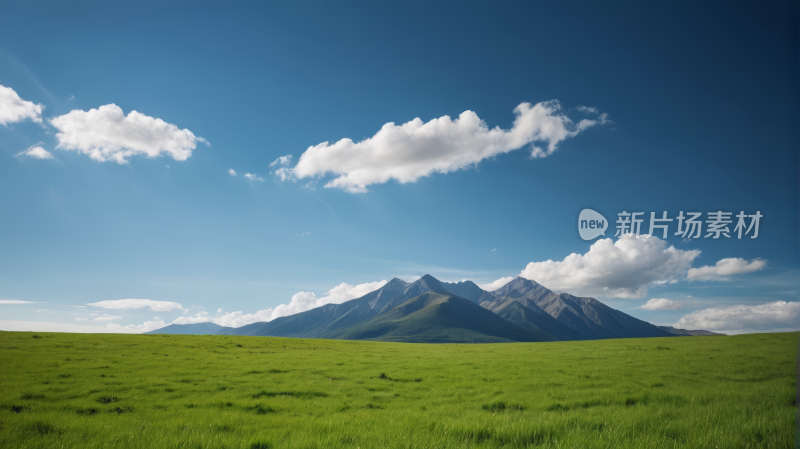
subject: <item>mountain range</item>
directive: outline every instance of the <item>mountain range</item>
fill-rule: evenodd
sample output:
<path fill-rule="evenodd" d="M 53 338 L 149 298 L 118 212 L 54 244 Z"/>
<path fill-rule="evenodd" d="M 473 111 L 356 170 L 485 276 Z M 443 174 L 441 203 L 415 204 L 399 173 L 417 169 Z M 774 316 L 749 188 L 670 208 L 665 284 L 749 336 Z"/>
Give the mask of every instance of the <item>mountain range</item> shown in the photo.
<path fill-rule="evenodd" d="M 395 277 L 382 287 L 361 297 L 338 304 L 328 304 L 293 315 L 233 328 L 207 323 L 168 326 L 148 333 L 238 335 L 438 343 L 470 343 L 586 340 L 616 338 L 715 335 L 707 331 L 692 331 L 656 326 L 609 307 L 595 299 L 554 292 L 535 282 L 522 277 L 517 277 L 499 289 L 489 292 L 470 281 L 454 283 L 441 282 L 428 274 L 411 284 Z"/>

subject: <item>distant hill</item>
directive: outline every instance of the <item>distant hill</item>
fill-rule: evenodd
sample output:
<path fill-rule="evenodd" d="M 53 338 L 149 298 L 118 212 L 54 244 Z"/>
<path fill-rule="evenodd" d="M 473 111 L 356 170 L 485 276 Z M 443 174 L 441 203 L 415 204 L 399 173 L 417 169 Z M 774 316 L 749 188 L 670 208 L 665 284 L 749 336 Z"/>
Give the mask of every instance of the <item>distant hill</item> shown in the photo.
<path fill-rule="evenodd" d="M 693 330 L 679 329 L 669 326 L 658 326 L 659 328 L 678 336 L 722 336 L 725 334 L 715 333 L 710 331 L 702 330 Z"/>
<path fill-rule="evenodd" d="M 150 333 L 239 335 L 441 343 L 558 341 L 639 337 L 663 337 L 681 335 L 719 335 L 705 331 L 689 331 L 655 326 L 609 307 L 593 298 L 578 297 L 565 293 L 556 293 L 533 281 L 519 277 L 493 292 L 485 291 L 472 282 L 444 283 L 428 274 L 410 284 L 396 277 L 380 288 L 361 297 L 338 304 L 329 304 L 293 315 L 234 328 L 224 327 L 209 323 L 186 325 L 171 325 Z"/>
<path fill-rule="evenodd" d="M 225 330 L 233 329 L 229 327 L 225 327 L 209 322 L 204 323 L 190 324 L 181 325 L 173 324 L 167 326 L 153 331 L 145 332 L 147 334 L 175 334 L 208 335 L 213 335 Z"/>

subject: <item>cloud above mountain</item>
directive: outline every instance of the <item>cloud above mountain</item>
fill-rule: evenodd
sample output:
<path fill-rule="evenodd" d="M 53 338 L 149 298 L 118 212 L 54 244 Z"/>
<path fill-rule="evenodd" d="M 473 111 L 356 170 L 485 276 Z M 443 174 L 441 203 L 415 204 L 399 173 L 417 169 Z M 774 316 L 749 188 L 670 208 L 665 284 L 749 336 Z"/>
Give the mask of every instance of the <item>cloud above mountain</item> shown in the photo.
<path fill-rule="evenodd" d="M 510 276 L 508 277 L 504 277 L 500 278 L 493 282 L 485 284 L 477 284 L 482 289 L 491 292 L 500 288 L 507 284 L 507 283 L 512 281 L 515 278 Z"/>
<path fill-rule="evenodd" d="M 42 123 L 41 115 L 45 107 L 40 104 L 36 104 L 30 101 L 23 100 L 14 89 L 0 85 L 0 125 L 6 126 L 29 119 L 37 123 Z"/>
<path fill-rule="evenodd" d="M 546 157 L 556 151 L 560 143 L 593 126 L 610 122 L 606 114 L 600 114 L 594 119 L 583 119 L 576 124 L 562 112 L 561 104 L 555 100 L 534 104 L 522 103 L 514 109 L 515 119 L 511 129 L 491 128 L 472 111 L 465 111 L 455 120 L 445 116 L 425 122 L 418 118 L 398 126 L 394 122 L 387 123 L 372 137 L 356 142 L 346 138 L 332 144 L 325 142 L 308 148 L 300 157 L 294 168 L 284 167 L 274 172 L 282 180 L 293 180 L 330 175 L 335 176 L 324 187 L 342 189 L 352 193 L 365 193 L 368 186 L 394 180 L 400 183 L 411 183 L 435 173 L 448 173 L 473 166 L 486 159 L 531 145 L 531 157 L 536 158 Z"/>
<path fill-rule="evenodd" d="M 648 300 L 645 304 L 641 306 L 641 309 L 650 311 L 665 310 L 675 310 L 683 307 L 683 304 L 677 301 L 672 300 L 664 298 L 653 298 Z"/>
<path fill-rule="evenodd" d="M 180 317 L 172 322 L 175 324 L 193 324 L 205 322 L 210 322 L 229 327 L 238 327 L 257 322 L 267 322 L 280 317 L 292 315 L 328 304 L 339 304 L 362 296 L 384 286 L 388 281 L 381 281 L 354 285 L 342 283 L 328 290 L 324 296 L 318 298 L 313 292 L 299 292 L 293 296 L 288 304 L 281 304 L 273 308 L 261 310 L 254 313 L 246 313 L 239 311 L 227 313 L 221 316 L 213 317 L 207 312 L 203 312 L 187 317 Z"/>
<path fill-rule="evenodd" d="M 654 236 L 649 238 L 621 238 L 615 242 L 611 239 L 601 239 L 592 244 L 588 252 L 584 254 L 573 253 L 561 261 L 530 262 L 521 272 L 521 276 L 539 283 L 552 290 L 564 291 L 577 295 L 592 295 L 623 298 L 640 298 L 644 296 L 651 285 L 675 282 L 685 277 L 693 262 L 702 252 L 698 250 L 679 250 Z"/>
<path fill-rule="evenodd" d="M 88 155 L 93 159 L 100 162 L 112 160 L 124 165 L 131 156 L 142 155 L 152 158 L 166 155 L 178 161 L 184 161 L 191 156 L 198 143 L 208 143 L 204 138 L 196 136 L 187 129 L 181 129 L 158 118 L 151 117 L 132 110 L 126 117 L 121 108 L 113 103 L 88 111 L 74 110 L 66 114 L 51 119 L 50 123 L 59 131 L 56 135 L 58 142 L 57 149 L 72 150 Z"/>
<path fill-rule="evenodd" d="M 798 328 L 800 321 L 800 302 L 775 301 L 757 305 L 737 305 L 725 307 L 708 308 L 685 315 L 676 322 L 673 327 L 685 329 L 700 329 L 717 331 L 766 330 L 777 328 Z"/>
<path fill-rule="evenodd" d="M 687 274 L 687 278 L 691 281 L 725 281 L 730 280 L 730 276 L 748 273 L 761 270 L 766 267 L 766 261 L 762 259 L 755 259 L 748 262 L 744 259 L 740 258 L 726 258 L 720 260 L 713 266 L 705 266 L 690 269 Z"/>
<path fill-rule="evenodd" d="M 563 291 L 576 295 L 638 299 L 644 297 L 651 286 L 687 280 L 693 281 L 728 280 L 730 276 L 758 271 L 766 266 L 767 260 L 755 259 L 749 262 L 740 258 L 730 258 L 719 260 L 716 265 L 691 268 L 692 262 L 701 255 L 701 250 L 681 250 L 654 236 L 646 238 L 621 238 L 615 242 L 611 239 L 601 239 L 596 241 L 585 254 L 572 253 L 560 261 L 550 260 L 530 263 L 520 272 L 520 276 L 537 282 L 552 290 Z M 506 284 L 513 277 L 505 277 L 481 286 L 484 290 L 492 291 Z M 664 303 L 653 303 L 646 307 L 663 307 Z M 663 310 L 659 309 L 649 309 L 643 306 L 644 310 Z"/>

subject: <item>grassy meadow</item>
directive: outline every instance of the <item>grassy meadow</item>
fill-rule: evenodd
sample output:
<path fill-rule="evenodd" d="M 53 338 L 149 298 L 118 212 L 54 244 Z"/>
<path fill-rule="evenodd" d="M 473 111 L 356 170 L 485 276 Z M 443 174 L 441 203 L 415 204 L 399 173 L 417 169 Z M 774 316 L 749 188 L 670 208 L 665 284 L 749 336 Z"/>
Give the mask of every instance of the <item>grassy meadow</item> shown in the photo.
<path fill-rule="evenodd" d="M 799 333 L 756 334 L 727 337 L 687 337 L 539 343 L 466 344 L 421 344 L 226 336 L 75 334 L 0 332 L 0 448 L 494 448 L 794 448 L 795 423 L 795 366 Z"/>

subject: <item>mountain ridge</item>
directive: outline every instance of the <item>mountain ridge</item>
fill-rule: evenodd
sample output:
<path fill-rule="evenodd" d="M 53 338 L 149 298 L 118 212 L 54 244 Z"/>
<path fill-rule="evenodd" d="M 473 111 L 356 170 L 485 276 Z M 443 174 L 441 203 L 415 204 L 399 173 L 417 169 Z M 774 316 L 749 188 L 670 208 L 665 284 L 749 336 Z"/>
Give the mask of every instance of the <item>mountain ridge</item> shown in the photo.
<path fill-rule="evenodd" d="M 516 341 L 555 341 L 642 337 L 670 337 L 704 331 L 672 332 L 613 309 L 593 298 L 575 296 L 564 292 L 556 293 L 533 281 L 519 276 L 492 292 L 485 291 L 472 281 L 443 282 L 427 274 L 410 283 L 395 277 L 379 288 L 360 297 L 337 304 L 328 304 L 292 315 L 234 328 L 221 327 L 217 334 L 306 338 L 319 338 L 419 342 L 493 342 Z M 175 325 L 171 325 L 168 333 L 186 333 Z"/>

